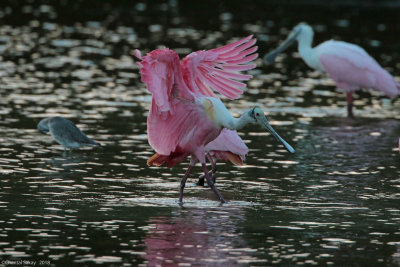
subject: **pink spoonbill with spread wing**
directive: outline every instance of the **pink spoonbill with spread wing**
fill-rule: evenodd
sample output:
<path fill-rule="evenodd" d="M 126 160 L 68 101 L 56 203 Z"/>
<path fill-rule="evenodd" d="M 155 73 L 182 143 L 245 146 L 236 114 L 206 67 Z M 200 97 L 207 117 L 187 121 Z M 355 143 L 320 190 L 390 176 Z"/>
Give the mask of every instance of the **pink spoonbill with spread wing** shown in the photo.
<path fill-rule="evenodd" d="M 294 27 L 286 40 L 276 49 L 265 56 L 263 61 L 267 64 L 273 63 L 277 55 L 286 49 L 297 40 L 300 55 L 307 65 L 312 68 L 321 71 L 325 71 L 334 81 L 338 87 L 346 91 L 348 116 L 352 118 L 353 96 L 353 92 L 358 89 L 365 88 L 372 88 L 381 91 L 386 95 L 393 98 L 400 93 L 400 84 L 385 70 L 361 47 L 347 42 L 330 40 L 326 41 L 315 47 L 312 47 L 313 35 L 313 31 L 311 27 L 305 23 L 301 23 Z"/>
<path fill-rule="evenodd" d="M 294 153 L 294 149 L 275 132 L 259 107 L 253 107 L 238 118 L 234 118 L 221 101 L 213 92 L 216 91 L 232 100 L 239 97 L 246 85 L 239 81 L 248 80 L 252 76 L 242 74 L 241 71 L 252 69 L 256 65 L 249 63 L 259 56 L 253 53 L 258 49 L 254 45 L 256 41 L 250 36 L 231 44 L 211 50 L 194 52 L 187 56 L 181 61 L 176 53 L 168 48 L 155 50 L 142 57 L 139 51 L 135 50 L 135 56 L 141 60 L 138 64 L 143 82 L 147 84 L 147 88 L 152 94 L 152 102 L 147 122 L 148 141 L 156 152 L 147 162 L 148 165 L 160 165 L 165 164 L 171 167 L 190 156 L 191 158 L 190 164 L 181 182 L 179 202 L 182 202 L 185 183 L 192 169 L 197 162 L 201 163 L 204 174 L 208 184 L 222 203 L 226 202 L 211 179 L 206 166 L 206 153 L 211 159 L 213 151 L 221 151 L 218 145 L 206 148 L 207 144 L 219 137 L 223 129 L 238 130 L 250 123 L 256 123 L 269 130 L 285 147 L 289 152 Z M 230 139 L 228 135 L 219 140 L 224 141 L 225 137 Z"/>

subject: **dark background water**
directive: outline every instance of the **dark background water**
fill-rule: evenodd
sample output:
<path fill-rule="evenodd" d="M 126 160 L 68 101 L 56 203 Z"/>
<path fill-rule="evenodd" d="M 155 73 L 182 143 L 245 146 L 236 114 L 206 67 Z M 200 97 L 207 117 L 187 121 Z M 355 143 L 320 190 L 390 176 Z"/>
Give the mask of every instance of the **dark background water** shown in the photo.
<path fill-rule="evenodd" d="M 188 162 L 171 169 L 146 166 L 146 159 L 153 154 L 146 137 L 146 118 L 151 97 L 142 83 L 132 57 L 133 49 L 139 49 L 144 53 L 166 45 L 183 56 L 195 50 L 214 48 L 250 34 L 257 36 L 260 56 L 274 48 L 299 21 L 307 21 L 315 30 L 315 44 L 333 38 L 360 44 L 400 81 L 399 1 L 232 1 L 10 1 L 0 2 L 0 266 L 15 264 L 17 260 L 30 260 L 53 266 L 88 266 L 99 264 L 118 266 L 177 266 L 269 266 L 273 265 L 396 266 L 400 261 L 399 157 L 398 150 L 400 100 L 389 100 L 377 91 L 362 91 L 355 94 L 355 119 L 346 118 L 346 98 L 326 76 L 309 69 L 301 60 L 294 48 L 279 57 L 276 66 L 263 66 L 261 58 L 245 93 L 239 100 L 225 103 L 235 116 L 255 105 L 262 106 L 275 129 L 296 148 L 296 155 L 290 155 L 268 134 L 253 125 L 239 133 L 250 148 L 245 167 L 237 167 L 222 163 L 218 164 L 218 187 L 229 203 L 221 206 L 210 189 L 197 187 L 194 183 L 201 170 L 197 168 L 186 189 L 184 206 L 178 205 L 178 187 Z M 67 153 L 49 137 L 38 133 L 35 126 L 42 118 L 55 115 L 67 117 L 103 146 L 97 149 L 84 149 Z"/>

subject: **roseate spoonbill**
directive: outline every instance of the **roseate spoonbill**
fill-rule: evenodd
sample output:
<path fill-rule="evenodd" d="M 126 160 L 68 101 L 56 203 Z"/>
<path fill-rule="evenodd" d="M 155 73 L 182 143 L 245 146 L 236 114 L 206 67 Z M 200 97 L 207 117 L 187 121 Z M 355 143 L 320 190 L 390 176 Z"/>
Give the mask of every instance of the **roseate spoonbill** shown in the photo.
<path fill-rule="evenodd" d="M 272 64 L 278 54 L 286 49 L 297 40 L 299 52 L 301 57 L 309 67 L 321 71 L 325 71 L 334 81 L 338 87 L 346 91 L 347 107 L 349 117 L 353 117 L 352 109 L 353 107 L 353 92 L 358 89 L 365 88 L 372 88 L 381 91 L 391 98 L 397 96 L 400 92 L 400 84 L 369 55 L 364 49 L 359 46 L 345 42 L 332 40 L 326 41 L 315 47 L 311 47 L 313 39 L 313 31 L 311 27 L 305 23 L 301 23 L 295 26 L 287 38 L 278 48 L 267 54 L 264 58 L 265 64 Z"/>
<path fill-rule="evenodd" d="M 134 54 L 141 61 L 137 63 L 140 68 L 141 77 L 147 88 L 152 94 L 152 103 L 147 121 L 147 130 L 149 143 L 157 153 L 147 160 L 147 164 L 160 166 L 164 163 L 171 167 L 191 155 L 190 164 L 181 182 L 179 202 L 183 201 L 183 192 L 188 176 L 196 163 L 200 162 L 208 184 L 222 203 L 226 202 L 211 180 L 206 165 L 206 151 L 205 147 L 208 143 L 217 138 L 223 129 L 238 130 L 250 123 L 257 123 L 271 132 L 285 147 L 289 152 L 294 153 L 294 149 L 279 136 L 271 126 L 260 108 L 255 107 L 242 114 L 240 118 L 234 118 L 229 112 L 219 98 L 214 95 L 214 90 L 231 99 L 236 99 L 242 92 L 246 85 L 237 80 L 248 80 L 252 76 L 239 73 L 241 71 L 255 68 L 255 64 L 247 64 L 256 58 L 259 54 L 253 54 L 257 49 L 254 45 L 256 41 L 250 36 L 228 45 L 211 50 L 194 52 L 187 56 L 180 62 L 178 55 L 168 48 L 155 50 L 142 57 L 137 49 Z"/>
<path fill-rule="evenodd" d="M 75 124 L 68 120 L 64 118 L 56 116 L 43 119 L 38 123 L 37 128 L 40 133 L 45 134 L 49 132 L 54 139 L 61 145 L 64 147 L 64 150 L 86 146 L 99 146 L 100 144 L 87 137 Z"/>

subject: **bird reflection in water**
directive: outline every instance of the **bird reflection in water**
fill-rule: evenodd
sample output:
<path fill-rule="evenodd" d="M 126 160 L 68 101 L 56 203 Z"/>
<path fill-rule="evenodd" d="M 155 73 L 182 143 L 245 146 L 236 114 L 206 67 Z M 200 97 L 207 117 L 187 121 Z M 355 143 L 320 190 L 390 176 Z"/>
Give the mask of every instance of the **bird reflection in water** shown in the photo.
<path fill-rule="evenodd" d="M 237 207 L 232 207 L 224 206 L 223 210 L 213 209 L 182 208 L 170 217 L 154 217 L 149 220 L 148 231 L 147 235 L 144 240 L 146 248 L 144 257 L 148 262 L 148 266 L 176 266 L 179 264 L 187 264 L 221 266 L 239 266 L 244 264 L 250 262 L 255 250 L 250 248 L 242 236 L 239 225 L 245 218 L 245 210 Z"/>

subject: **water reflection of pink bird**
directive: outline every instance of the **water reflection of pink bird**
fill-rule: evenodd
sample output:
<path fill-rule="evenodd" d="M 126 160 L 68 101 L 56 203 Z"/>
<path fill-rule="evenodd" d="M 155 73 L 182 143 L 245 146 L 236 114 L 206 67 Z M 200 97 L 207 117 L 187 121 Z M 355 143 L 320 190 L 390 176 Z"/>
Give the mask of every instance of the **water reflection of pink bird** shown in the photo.
<path fill-rule="evenodd" d="M 396 97 L 400 92 L 400 84 L 385 70 L 362 48 L 356 45 L 340 41 L 329 40 L 313 48 L 311 47 L 313 39 L 313 31 L 311 27 L 304 23 L 299 23 L 292 31 L 286 40 L 276 49 L 265 56 L 263 61 L 267 64 L 273 63 L 277 54 L 283 51 L 297 40 L 300 55 L 308 66 L 314 69 L 326 72 L 329 77 L 333 79 L 338 87 L 346 91 L 348 110 L 348 116 L 352 118 L 353 97 L 352 95 L 355 90 L 363 88 L 372 88 L 381 91 L 390 97 Z"/>
<path fill-rule="evenodd" d="M 214 95 L 214 90 L 231 99 L 237 99 L 246 85 L 239 80 L 247 80 L 252 77 L 239 72 L 251 69 L 256 66 L 249 63 L 259 56 L 253 53 L 258 49 L 254 45 L 256 41 L 250 36 L 231 44 L 207 51 L 193 52 L 180 62 L 178 55 L 168 48 L 155 50 L 142 57 L 139 51 L 135 50 L 135 55 L 142 61 L 138 63 L 143 80 L 152 94 L 152 103 L 147 122 L 147 127 L 149 143 L 157 153 L 148 160 L 148 165 L 161 165 L 165 163 L 171 167 L 191 155 L 191 162 L 181 182 L 180 193 L 180 201 L 182 201 L 185 183 L 193 167 L 197 162 L 201 163 L 207 182 L 221 202 L 226 202 L 211 180 L 207 170 L 205 157 L 207 144 L 217 138 L 223 129 L 238 130 L 250 123 L 257 123 L 266 128 L 279 140 L 283 143 L 290 152 L 294 152 L 293 148 L 282 139 L 271 127 L 260 108 L 255 107 L 246 112 L 239 118 L 233 118 L 219 98 Z"/>
<path fill-rule="evenodd" d="M 245 219 L 246 210 L 236 206 L 228 206 L 222 210 L 214 209 L 194 209 L 190 207 L 184 210 L 175 210 L 172 215 L 166 217 L 160 216 L 150 218 L 147 228 L 146 236 L 143 238 L 144 252 L 143 258 L 147 260 L 146 266 L 244 266 L 239 260 L 251 260 L 257 252 L 255 249 L 251 249 L 243 238 L 243 235 L 238 234 L 239 226 Z"/>

